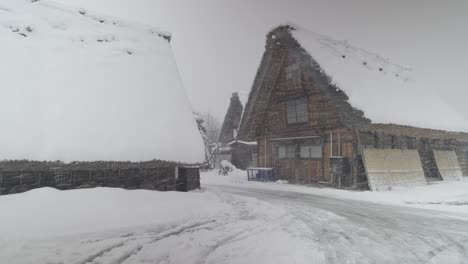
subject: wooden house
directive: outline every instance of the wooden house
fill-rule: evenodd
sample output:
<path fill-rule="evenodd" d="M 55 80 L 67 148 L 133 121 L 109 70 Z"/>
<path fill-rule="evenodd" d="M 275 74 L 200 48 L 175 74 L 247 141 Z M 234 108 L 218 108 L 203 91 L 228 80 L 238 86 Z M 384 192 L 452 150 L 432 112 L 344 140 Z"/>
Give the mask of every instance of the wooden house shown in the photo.
<path fill-rule="evenodd" d="M 273 167 L 278 178 L 301 184 L 324 183 L 340 187 L 360 187 L 374 184 L 375 190 L 388 189 L 394 186 L 418 185 L 430 180 L 459 179 L 462 174 L 468 175 L 468 133 L 418 128 L 410 122 L 400 125 L 390 124 L 411 115 L 418 125 L 426 126 L 421 121 L 433 119 L 424 115 L 417 117 L 414 104 L 402 100 L 396 103 L 401 109 L 386 109 L 386 98 L 378 88 L 387 85 L 396 93 L 405 90 L 412 82 L 407 68 L 392 63 L 378 55 L 352 46 L 344 41 L 338 41 L 326 36 L 289 26 L 281 26 L 268 33 L 265 50 L 245 108 L 239 130 L 238 140 L 256 141 L 258 150 L 258 167 Z M 352 102 L 358 102 L 360 108 L 371 102 L 373 96 L 382 102 L 359 110 Z M 422 106 L 436 106 L 431 101 Z M 383 108 L 378 114 L 373 109 Z M 354 101 L 348 96 L 348 92 L 353 95 Z M 356 89 L 347 88 L 354 85 Z M 438 121 L 433 120 L 436 127 Z"/>
<path fill-rule="evenodd" d="M 224 119 L 218 139 L 219 147 L 216 154 L 216 166 L 218 167 L 222 160 L 230 161 L 233 165 L 240 169 L 246 169 L 247 167 L 256 165 L 256 150 L 257 152 L 256 142 L 248 142 L 237 139 L 238 131 L 244 108 L 238 94 L 233 92 L 227 112 Z"/>

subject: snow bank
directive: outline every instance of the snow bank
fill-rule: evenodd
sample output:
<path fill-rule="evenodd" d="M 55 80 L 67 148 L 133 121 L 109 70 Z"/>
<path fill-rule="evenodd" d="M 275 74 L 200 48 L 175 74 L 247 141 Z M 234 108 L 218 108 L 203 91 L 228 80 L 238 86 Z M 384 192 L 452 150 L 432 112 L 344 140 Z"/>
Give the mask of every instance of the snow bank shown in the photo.
<path fill-rule="evenodd" d="M 376 123 L 391 123 L 452 131 L 468 131 L 468 121 L 440 98 L 434 91 L 443 89 L 443 87 L 432 87 L 430 83 L 424 83 L 424 79 L 430 80 L 418 75 L 409 67 L 399 65 L 380 55 L 353 46 L 346 41 L 337 40 L 324 35 L 318 34 L 307 29 L 295 26 L 297 30 L 292 31 L 294 37 L 321 67 L 327 75 L 331 77 L 332 81 L 349 96 L 352 105 L 364 111 L 365 115 Z"/>
<path fill-rule="evenodd" d="M 129 227 L 150 226 L 177 222 L 181 223 L 199 218 L 208 219 L 212 216 L 229 211 L 230 207 L 220 201 L 213 194 L 192 192 L 188 193 L 172 192 L 161 192 L 141 190 L 130 191 L 121 189 L 103 188 L 63 191 L 50 188 L 41 188 L 21 194 L 4 196 L 0 196 L 0 210 L 3 214 L 0 218 L 0 240 L 40 239 L 44 237 L 63 236 L 119 229 Z"/>
<path fill-rule="evenodd" d="M 0 4 L 0 39 L 2 43 L 0 71 L 1 75 L 0 84 L 0 122 L 3 128 L 0 139 L 0 159 L 65 160 L 125 160 L 138 161 L 156 159 L 186 162 L 198 162 L 203 160 L 203 143 L 192 114 L 192 109 L 186 96 L 168 40 L 169 35 L 156 29 L 90 13 L 86 10 L 68 8 L 47 0 L 33 1 L 3 0 Z"/>
<path fill-rule="evenodd" d="M 62 192 L 51 189 L 39 189 L 19 195 L 0 196 L 0 257 L 1 263 L 15 264 L 38 263 L 246 263 L 290 263 L 291 258 L 296 263 L 310 263 L 311 259 L 324 258 L 314 234 L 310 233 L 305 223 L 282 206 L 259 200 L 214 190 L 210 192 L 176 193 L 144 191 L 128 191 L 117 189 L 100 188 Z M 328 217 L 326 213 L 318 213 L 314 211 L 314 220 L 318 214 L 321 218 Z"/>

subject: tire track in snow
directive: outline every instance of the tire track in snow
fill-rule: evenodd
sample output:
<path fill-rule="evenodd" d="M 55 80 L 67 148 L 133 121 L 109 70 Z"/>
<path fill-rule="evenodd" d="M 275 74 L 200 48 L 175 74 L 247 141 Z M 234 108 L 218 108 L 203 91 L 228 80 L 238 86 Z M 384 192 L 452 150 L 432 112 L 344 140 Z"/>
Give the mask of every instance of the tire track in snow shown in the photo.
<path fill-rule="evenodd" d="M 466 259 L 468 256 L 468 252 L 466 248 L 462 243 L 467 243 L 468 239 L 463 239 L 465 240 L 459 241 L 452 240 L 451 242 L 444 245 L 439 246 L 428 252 L 428 255 L 429 259 L 427 263 L 432 263 L 435 258 L 436 258 L 441 254 L 455 247 L 458 252 L 460 252 Z M 468 263 L 468 261 L 465 262 Z"/>
<path fill-rule="evenodd" d="M 119 264 L 123 262 L 131 256 L 139 252 L 143 248 L 144 244 L 148 244 L 153 243 L 165 238 L 185 232 L 189 232 L 191 230 L 201 226 L 216 222 L 215 220 L 210 220 L 206 221 L 189 224 L 182 225 L 166 231 L 161 232 L 155 235 L 150 236 L 132 237 L 124 240 L 124 241 L 116 243 L 110 246 L 104 248 L 80 261 L 76 262 L 76 264 L 81 264 L 98 263 L 99 259 L 109 253 L 117 249 L 120 249 L 130 242 L 143 239 L 149 240 L 137 246 L 131 250 L 126 252 L 123 256 L 119 257 L 116 261 L 110 262 L 113 264 Z"/>
<path fill-rule="evenodd" d="M 172 230 L 165 232 L 161 233 L 161 234 L 154 237 L 150 240 L 142 244 L 137 246 L 131 250 L 125 253 L 115 261 L 111 262 L 111 264 L 119 264 L 123 263 L 128 259 L 133 256 L 139 253 L 144 247 L 145 246 L 149 244 L 155 243 L 161 240 L 172 236 L 176 236 L 187 232 L 195 232 L 202 229 L 210 228 L 209 226 L 207 227 L 202 227 L 202 226 L 216 222 L 215 220 L 211 220 L 209 221 L 203 222 L 199 224 L 196 224 L 185 227 L 180 228 L 176 228 Z"/>

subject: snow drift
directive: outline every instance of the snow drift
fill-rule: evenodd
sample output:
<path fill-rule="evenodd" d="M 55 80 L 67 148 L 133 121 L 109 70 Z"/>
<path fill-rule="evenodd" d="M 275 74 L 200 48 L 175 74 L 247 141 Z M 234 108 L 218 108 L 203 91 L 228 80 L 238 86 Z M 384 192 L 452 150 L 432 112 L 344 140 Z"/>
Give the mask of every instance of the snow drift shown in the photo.
<path fill-rule="evenodd" d="M 0 121 L 2 128 L 0 135 L 0 159 L 65 160 L 124 160 L 137 161 L 155 159 L 186 162 L 198 162 L 203 160 L 203 144 L 188 102 L 168 40 L 170 35 L 152 28 L 89 13 L 87 10 L 69 8 L 48 0 L 34 1 L 3 0 L 0 4 L 0 39 L 2 43 L 0 51 L 0 99 Z"/>
<path fill-rule="evenodd" d="M 429 83 L 424 83 L 427 78 L 420 76 L 411 68 L 397 64 L 378 54 L 353 46 L 346 41 L 337 40 L 327 36 L 313 32 L 299 26 L 293 26 L 297 29 L 292 31 L 293 36 L 312 57 L 339 88 L 346 92 L 352 105 L 364 111 L 365 115 L 375 123 L 390 123 L 453 131 L 463 131 L 468 132 L 468 121 L 437 95 L 436 90 L 442 90 L 444 87 L 434 87 Z"/>

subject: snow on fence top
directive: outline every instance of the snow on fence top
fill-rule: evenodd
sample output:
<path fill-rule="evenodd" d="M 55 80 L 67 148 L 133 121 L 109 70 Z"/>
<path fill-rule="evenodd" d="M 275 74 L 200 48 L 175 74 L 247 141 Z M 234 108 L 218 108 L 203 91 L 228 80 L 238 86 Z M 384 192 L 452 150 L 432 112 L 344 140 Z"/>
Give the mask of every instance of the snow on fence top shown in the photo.
<path fill-rule="evenodd" d="M 203 144 L 179 75 L 169 42 L 170 35 L 151 28 L 103 16 L 95 15 L 83 9 L 72 9 L 47 0 L 1 0 L 0 5 L 0 99 L 0 159 L 64 160 L 69 161 L 120 160 L 138 161 L 156 159 L 180 162 L 199 162 L 203 160 Z"/>
<path fill-rule="evenodd" d="M 352 105 L 364 111 L 365 115 L 375 123 L 390 123 L 454 131 L 468 131 L 468 122 L 457 112 L 440 98 L 433 88 L 443 92 L 443 87 L 430 87 L 430 84 L 423 84 L 420 80 L 415 78 L 415 74 L 411 68 L 392 63 L 390 60 L 379 55 L 351 45 L 346 41 L 337 40 L 324 35 L 313 32 L 307 29 L 295 26 L 296 30 L 292 31 L 293 36 L 320 66 L 323 70 L 339 88 L 346 92 Z"/>

